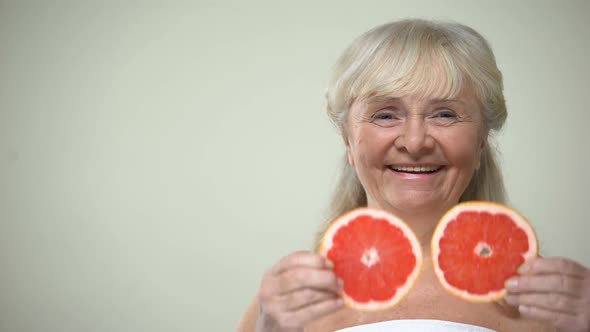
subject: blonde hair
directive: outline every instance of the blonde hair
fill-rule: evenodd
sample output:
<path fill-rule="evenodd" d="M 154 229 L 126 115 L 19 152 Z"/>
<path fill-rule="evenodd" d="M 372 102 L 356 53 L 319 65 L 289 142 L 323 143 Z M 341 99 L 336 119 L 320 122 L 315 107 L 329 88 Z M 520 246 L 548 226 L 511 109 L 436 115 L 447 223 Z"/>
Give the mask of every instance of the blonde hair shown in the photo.
<path fill-rule="evenodd" d="M 447 97 L 456 96 L 465 84 L 469 84 L 480 101 L 484 128 L 489 135 L 503 127 L 507 114 L 503 91 L 502 75 L 497 67 L 493 53 L 486 40 L 472 28 L 456 23 L 411 19 L 381 25 L 361 35 L 346 49 L 337 62 L 326 94 L 328 115 L 343 135 L 346 135 L 347 120 L 350 107 L 354 101 L 374 96 L 389 96 L 400 97 L 408 95 Z M 481 155 L 480 165 L 459 201 L 476 200 L 485 200 L 505 203 L 505 192 L 501 172 L 497 164 L 494 151 L 487 139 Z M 320 231 L 320 237 L 331 221 L 347 211 L 367 204 L 366 193 L 345 156 L 337 186 L 333 194 L 326 223 Z"/>

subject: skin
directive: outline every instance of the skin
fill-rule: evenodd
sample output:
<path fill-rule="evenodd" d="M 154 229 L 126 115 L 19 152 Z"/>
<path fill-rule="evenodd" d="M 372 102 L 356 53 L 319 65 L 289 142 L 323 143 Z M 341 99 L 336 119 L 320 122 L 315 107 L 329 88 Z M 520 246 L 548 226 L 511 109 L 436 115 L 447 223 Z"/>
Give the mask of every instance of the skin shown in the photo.
<path fill-rule="evenodd" d="M 456 98 L 443 100 L 435 98 L 421 98 L 414 96 L 399 98 L 376 98 L 354 103 L 349 114 L 348 134 L 345 138 L 349 161 L 354 168 L 366 192 L 369 207 L 389 211 L 407 221 L 417 234 L 422 244 L 428 244 L 437 222 L 444 213 L 458 202 L 478 165 L 481 151 L 487 134 L 483 128 L 477 101 L 470 90 L 464 89 Z M 435 173 L 416 175 L 392 171 L 389 166 L 433 166 L 442 168 Z"/>
<path fill-rule="evenodd" d="M 508 295 L 504 304 L 475 304 L 456 298 L 444 290 L 436 278 L 430 264 L 424 264 L 420 277 L 411 292 L 401 303 L 387 310 L 375 312 L 360 312 L 344 307 L 340 297 L 341 285 L 333 272 L 330 262 L 312 252 L 296 252 L 285 257 L 265 273 L 257 296 L 240 323 L 237 331 L 286 331 L 290 332 L 313 331 L 331 331 L 352 326 L 387 320 L 416 318 L 448 320 L 486 327 L 499 331 L 557 331 L 590 332 L 590 272 L 586 267 L 567 259 L 539 258 L 524 266 L 521 275 L 507 282 Z M 429 244 L 434 229 L 441 216 L 457 202 L 478 167 L 481 150 L 486 144 L 487 133 L 482 124 L 479 104 L 472 90 L 466 88 L 451 100 L 406 96 L 399 98 L 375 98 L 357 101 L 352 105 L 344 138 L 350 162 L 354 167 L 367 194 L 368 206 L 389 211 L 404 219 L 414 231 L 423 245 L 424 261 L 429 262 Z M 433 166 L 438 170 L 431 174 L 414 175 L 392 170 L 391 166 Z"/>
<path fill-rule="evenodd" d="M 556 327 L 558 331 L 585 332 L 590 331 L 590 269 L 570 259 L 564 258 L 537 258 L 528 262 L 520 268 L 520 276 L 508 280 L 506 284 L 507 291 L 506 302 L 517 308 L 522 316 L 533 320 L 546 321 Z"/>

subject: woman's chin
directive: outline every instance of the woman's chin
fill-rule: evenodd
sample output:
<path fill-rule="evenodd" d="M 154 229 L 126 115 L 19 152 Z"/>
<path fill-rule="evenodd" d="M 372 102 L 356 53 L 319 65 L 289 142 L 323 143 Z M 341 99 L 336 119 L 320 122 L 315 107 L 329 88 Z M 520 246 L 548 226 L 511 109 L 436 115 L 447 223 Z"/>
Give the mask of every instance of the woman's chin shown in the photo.
<path fill-rule="evenodd" d="M 436 218 L 437 221 L 447 210 L 451 208 L 454 204 L 449 204 L 444 200 L 439 199 L 441 198 L 431 197 L 423 194 L 409 197 L 399 197 L 394 200 L 388 200 L 386 204 L 382 204 L 381 209 L 389 210 L 391 212 L 403 218 Z"/>

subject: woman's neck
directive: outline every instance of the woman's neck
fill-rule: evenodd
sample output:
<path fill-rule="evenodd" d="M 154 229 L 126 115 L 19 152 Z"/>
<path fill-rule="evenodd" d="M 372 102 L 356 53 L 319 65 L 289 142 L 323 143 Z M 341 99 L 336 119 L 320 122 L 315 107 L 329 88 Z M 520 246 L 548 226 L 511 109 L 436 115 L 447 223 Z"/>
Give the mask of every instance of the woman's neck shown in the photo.
<path fill-rule="evenodd" d="M 407 213 L 398 213 L 400 212 L 394 214 L 402 219 L 413 231 L 420 242 L 425 253 L 429 252 L 430 248 L 431 239 L 435 229 L 439 221 L 443 214 L 429 215 L 418 215 Z"/>
<path fill-rule="evenodd" d="M 420 242 L 423 249 L 429 252 L 430 248 L 431 239 L 435 229 L 439 221 L 442 217 L 451 207 L 421 208 L 413 208 L 410 210 L 397 209 L 393 207 L 389 207 L 385 208 L 377 204 L 372 204 L 369 202 L 368 206 L 371 208 L 379 209 L 387 211 L 404 221 L 413 231 Z"/>

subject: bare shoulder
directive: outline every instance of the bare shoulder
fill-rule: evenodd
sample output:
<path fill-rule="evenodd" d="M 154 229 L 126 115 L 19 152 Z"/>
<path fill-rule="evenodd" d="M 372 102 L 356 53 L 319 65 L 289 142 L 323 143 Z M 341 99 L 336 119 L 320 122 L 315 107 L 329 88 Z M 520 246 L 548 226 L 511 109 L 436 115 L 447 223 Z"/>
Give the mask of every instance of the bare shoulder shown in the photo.
<path fill-rule="evenodd" d="M 258 319 L 259 311 L 259 306 L 258 302 L 255 298 L 251 303 L 246 310 L 239 323 L 237 328 L 237 332 L 254 332 L 256 329 L 256 324 Z"/>
<path fill-rule="evenodd" d="M 491 321 L 487 323 L 491 325 L 497 330 L 501 332 L 505 331 L 510 332 L 510 331 L 535 332 L 555 332 L 555 328 L 544 323 L 527 319 L 521 316 L 516 308 L 508 305 L 503 300 L 490 305 L 491 310 L 487 316 L 497 323 L 494 327 Z"/>
<path fill-rule="evenodd" d="M 503 331 L 510 332 L 514 331 L 523 332 L 553 332 L 557 331 L 553 327 L 543 323 L 524 319 L 520 319 L 514 320 L 508 324 L 505 325 L 498 329 L 498 331 L 503 332 Z"/>
<path fill-rule="evenodd" d="M 492 304 L 479 304 L 456 302 L 451 305 L 447 303 L 436 303 L 431 306 L 426 303 L 409 306 L 403 303 L 391 309 L 378 312 L 360 312 L 346 308 L 313 322 L 306 327 L 305 332 L 320 332 L 331 331 L 354 326 L 392 320 L 421 319 L 430 319 L 450 321 L 484 327 L 499 332 L 555 332 L 554 328 L 546 324 L 521 317 L 516 309 Z"/>

